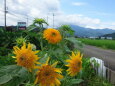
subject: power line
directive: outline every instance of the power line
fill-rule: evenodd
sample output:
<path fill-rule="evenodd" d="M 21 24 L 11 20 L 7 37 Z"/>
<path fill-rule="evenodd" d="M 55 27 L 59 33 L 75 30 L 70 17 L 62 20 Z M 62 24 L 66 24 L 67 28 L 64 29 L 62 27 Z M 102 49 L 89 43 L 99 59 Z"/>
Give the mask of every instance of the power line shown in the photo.
<path fill-rule="evenodd" d="M 17 18 L 18 18 L 17 20 L 21 21 L 23 20 L 19 19 L 20 18 L 18 16 L 10 14 L 8 15 L 12 15 L 13 19 L 14 17 Z M 11 16 L 6 16 L 9 17 L 11 18 Z"/>
<path fill-rule="evenodd" d="M 18 18 L 20 17 L 18 16 L 10 12 L 7 14 L 9 14 Z M 21 17 L 22 18 L 26 19 L 25 18 L 25 17 Z"/>
<path fill-rule="evenodd" d="M 10 14 L 18 17 L 20 16 L 25 19 L 27 19 L 27 16 L 22 14 L 17 13 L 9 11 Z"/>
<path fill-rule="evenodd" d="M 28 18 L 28 14 L 27 16 L 22 14 L 18 14 L 10 12 L 8 14 L 12 15 L 18 18 L 21 17 L 21 18 L 26 19 L 27 24 L 26 22 L 28 28 L 29 19 L 30 20 L 34 21 L 33 20 L 33 19 L 29 17 Z M 20 21 L 22 21 L 21 19 Z"/>
<path fill-rule="evenodd" d="M 4 18 L 5 22 L 4 20 L 5 24 L 5 27 L 4 27 L 6 31 L 6 0 L 4 0 Z"/>
<path fill-rule="evenodd" d="M 54 12 L 53 14 L 53 29 L 54 27 Z"/>
<path fill-rule="evenodd" d="M 32 22 L 34 18 L 29 16 L 30 15 L 19 14 L 21 13 L 15 13 L 13 10 L 13 14 L 20 15 L 24 16 L 27 20 L 28 17 L 28 20 L 32 20 Z M 22 5 L 25 9 L 25 7 L 28 9 L 30 9 L 29 4 L 24 5 L 26 4 Z M 11 14 L 11 11 L 10 12 Z"/>
<path fill-rule="evenodd" d="M 19 14 L 19 13 L 12 13 L 10 12 L 10 14 L 11 14 L 19 18 L 18 16 L 20 15 L 22 18 L 26 19 L 26 24 L 27 28 L 30 22 L 29 22 L 29 20 L 33 21 L 34 18 L 30 17 L 28 15 Z M 17 15 L 19 15 L 17 16 Z"/>
<path fill-rule="evenodd" d="M 20 18 L 20 17 L 10 12 L 9 12 L 6 14 L 12 15 L 13 19 L 15 16 L 15 18 L 19 18 L 17 19 L 21 21 L 23 20 L 18 19 Z M 21 17 L 21 18 L 26 19 L 25 17 Z M 11 16 L 6 16 L 9 17 L 11 18 Z M 5 11 L 1 11 L 0 9 L 1 12 L 3 12 Z"/>
<path fill-rule="evenodd" d="M 18 17 L 16 13 L 12 13 L 11 11 L 9 12 L 7 11 L 6 4 L 6 0 L 4 0 L 4 11 L 0 9 L 1 12 L 4 12 L 4 19 L 5 25 L 4 26 L 6 30 L 6 13 L 7 13 L 16 17 L 19 18 L 19 15 Z M 29 18 L 29 17 L 21 14 L 17 14 L 23 16 L 24 19 L 27 19 L 27 26 L 28 24 L 28 19 L 33 20 L 33 18 Z"/>
<path fill-rule="evenodd" d="M 4 12 L 3 10 L 4 14 L 5 26 L 6 29 L 6 21 L 7 17 L 6 19 L 6 13 L 7 13 L 14 16 L 18 18 L 21 16 L 21 18 L 22 18 L 26 19 L 27 25 L 28 26 L 29 19 L 30 20 L 34 21 L 32 20 L 35 18 L 28 16 L 30 15 L 26 15 L 18 13 L 13 12 L 13 14 L 11 11 L 7 11 L 6 4 L 6 0 L 4 0 Z M 53 28 L 54 26 L 54 13 L 53 15 Z M 48 16 L 47 18 L 47 23 L 48 21 Z M 20 16 L 19 17 L 19 15 L 20 15 Z"/>
<path fill-rule="evenodd" d="M 47 16 L 47 24 L 48 22 L 48 18 L 49 20 L 48 14 Z M 47 26 L 48 29 L 48 24 Z"/>
<path fill-rule="evenodd" d="M 16 17 L 17 18 L 20 18 L 17 16 L 13 15 L 9 13 L 6 13 Z M 0 12 L 3 12 L 4 13 L 3 9 L 2 11 L 1 9 Z M 12 16 L 7 16 L 7 18 L 10 17 Z M 0 18 L 0 19 L 4 19 L 5 18 Z M 1 14 L 0 13 L 0 15 L 1 15 Z M 19 20 L 20 19 L 18 19 L 18 20 Z"/>
<path fill-rule="evenodd" d="M 28 15 L 27 18 L 27 22 L 26 26 L 28 27 Z"/>

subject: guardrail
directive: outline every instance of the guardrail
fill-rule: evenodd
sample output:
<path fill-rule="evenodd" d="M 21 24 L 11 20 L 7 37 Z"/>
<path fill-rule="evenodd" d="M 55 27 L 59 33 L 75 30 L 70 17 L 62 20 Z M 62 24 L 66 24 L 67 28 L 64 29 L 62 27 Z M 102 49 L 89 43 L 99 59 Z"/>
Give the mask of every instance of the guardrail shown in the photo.
<path fill-rule="evenodd" d="M 107 68 L 104 64 L 104 61 L 101 59 L 99 59 L 95 57 L 91 57 L 90 60 L 90 61 L 92 65 L 96 71 L 97 75 L 98 75 L 104 78 L 110 82 L 115 86 L 115 71 L 114 71 L 109 68 L 109 63 Z"/>
<path fill-rule="evenodd" d="M 113 71 L 110 69 L 106 67 L 106 79 L 114 85 L 115 85 L 115 71 Z"/>

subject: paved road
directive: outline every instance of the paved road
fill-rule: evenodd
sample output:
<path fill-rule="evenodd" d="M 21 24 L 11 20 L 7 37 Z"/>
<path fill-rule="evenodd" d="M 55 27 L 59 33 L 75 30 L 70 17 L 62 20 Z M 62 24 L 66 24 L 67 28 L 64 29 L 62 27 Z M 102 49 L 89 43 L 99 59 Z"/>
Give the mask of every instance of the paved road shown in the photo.
<path fill-rule="evenodd" d="M 104 60 L 105 64 L 105 66 L 109 67 L 111 70 L 115 71 L 115 51 L 113 50 L 107 50 L 93 46 L 88 45 L 84 45 L 83 52 L 84 50 L 84 56 L 89 57 L 97 57 Z"/>

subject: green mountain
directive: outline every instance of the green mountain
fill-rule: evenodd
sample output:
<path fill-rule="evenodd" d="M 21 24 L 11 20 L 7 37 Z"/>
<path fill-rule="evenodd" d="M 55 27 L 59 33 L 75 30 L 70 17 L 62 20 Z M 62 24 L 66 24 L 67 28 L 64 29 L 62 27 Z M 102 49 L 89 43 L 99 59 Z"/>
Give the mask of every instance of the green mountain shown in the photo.
<path fill-rule="evenodd" d="M 109 29 L 110 28 L 100 29 L 94 29 L 82 27 L 75 25 L 70 25 L 73 30 L 75 30 L 75 35 L 81 37 L 93 37 L 91 36 L 95 37 L 100 36 L 107 34 L 110 34 L 115 32 L 115 30 Z"/>
<path fill-rule="evenodd" d="M 111 38 L 115 39 L 115 33 L 111 33 L 113 34 L 108 34 L 102 36 L 104 37 L 113 37 Z"/>

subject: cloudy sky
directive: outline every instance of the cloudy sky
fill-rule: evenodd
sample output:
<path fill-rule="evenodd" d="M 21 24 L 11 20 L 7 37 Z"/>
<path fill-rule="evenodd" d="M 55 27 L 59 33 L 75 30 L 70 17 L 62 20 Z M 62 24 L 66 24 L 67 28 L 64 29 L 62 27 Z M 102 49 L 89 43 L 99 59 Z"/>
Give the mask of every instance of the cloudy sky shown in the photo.
<path fill-rule="evenodd" d="M 43 18 L 48 22 L 50 26 L 48 27 L 52 27 L 53 25 L 53 12 L 54 14 L 54 26 L 56 27 L 63 24 L 71 24 L 78 25 L 84 27 L 96 29 L 96 28 L 100 29 L 104 28 L 108 28 L 115 29 L 115 0 L 6 0 L 7 2 L 7 11 L 8 9 L 7 18 L 7 25 L 15 25 L 20 21 L 27 21 L 27 15 L 28 17 L 28 24 L 31 24 L 33 19 L 36 18 Z M 4 0 L 0 0 L 0 25 L 4 25 Z"/>

